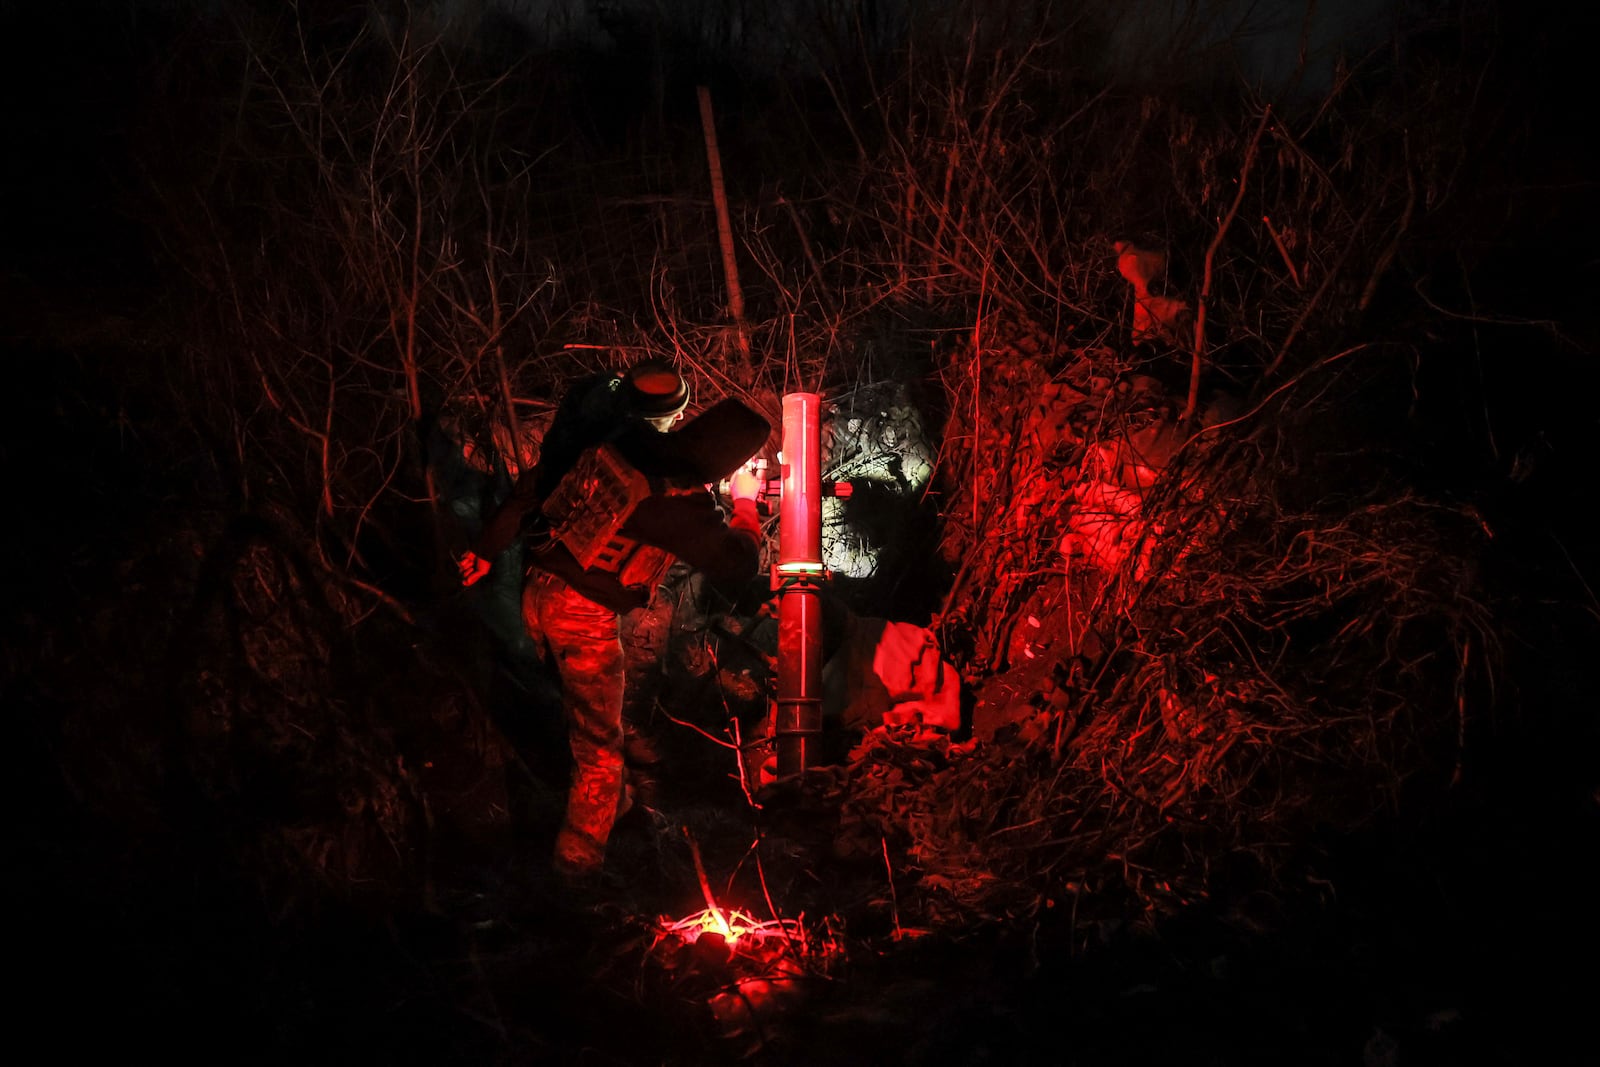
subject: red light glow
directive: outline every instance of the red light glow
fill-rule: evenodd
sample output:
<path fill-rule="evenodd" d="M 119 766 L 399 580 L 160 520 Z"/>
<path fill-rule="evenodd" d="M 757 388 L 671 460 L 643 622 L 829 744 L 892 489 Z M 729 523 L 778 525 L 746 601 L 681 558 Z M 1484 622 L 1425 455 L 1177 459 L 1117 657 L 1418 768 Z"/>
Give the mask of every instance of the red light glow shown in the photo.
<path fill-rule="evenodd" d="M 721 936 L 730 949 L 743 941 L 748 944 L 760 944 L 771 938 L 778 937 L 797 942 L 804 942 L 804 930 L 798 919 L 778 919 L 762 921 L 740 910 L 709 907 L 700 912 L 676 921 L 661 919 L 662 932 L 675 935 L 685 943 L 692 944 L 704 934 L 713 933 Z"/>

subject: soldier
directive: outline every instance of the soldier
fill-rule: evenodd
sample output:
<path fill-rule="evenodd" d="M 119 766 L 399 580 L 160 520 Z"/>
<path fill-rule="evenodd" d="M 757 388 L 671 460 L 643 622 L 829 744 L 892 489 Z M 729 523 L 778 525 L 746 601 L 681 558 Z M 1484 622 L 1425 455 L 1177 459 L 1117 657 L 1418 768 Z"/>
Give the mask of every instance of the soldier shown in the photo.
<path fill-rule="evenodd" d="M 762 417 L 736 401 L 723 400 L 677 432 L 668 433 L 682 418 L 690 397 L 687 383 L 670 365 L 650 360 L 621 373 L 591 377 L 569 387 L 543 443 L 539 463 L 520 477 L 510 496 L 489 520 L 473 548 L 458 559 L 463 584 L 471 586 L 489 572 L 492 561 L 519 536 L 525 537 L 527 572 L 521 602 L 529 636 L 553 659 L 560 681 L 575 769 L 554 857 L 555 872 L 571 883 L 598 875 L 614 821 L 626 803 L 623 751 L 624 666 L 618 614 L 647 605 L 674 557 L 703 572 L 711 583 L 734 595 L 759 569 L 760 522 L 755 507 L 760 481 L 741 467 L 766 441 L 771 429 Z M 730 476 L 731 516 L 724 512 L 710 485 Z"/>

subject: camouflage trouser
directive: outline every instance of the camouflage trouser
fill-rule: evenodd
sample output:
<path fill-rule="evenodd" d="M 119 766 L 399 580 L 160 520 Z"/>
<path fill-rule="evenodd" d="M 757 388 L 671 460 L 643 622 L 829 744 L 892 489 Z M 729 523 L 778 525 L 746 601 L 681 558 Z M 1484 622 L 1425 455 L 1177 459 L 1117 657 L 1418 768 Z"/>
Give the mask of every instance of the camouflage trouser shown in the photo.
<path fill-rule="evenodd" d="M 598 871 L 624 792 L 622 707 L 624 687 L 624 661 L 617 614 L 575 592 L 563 581 L 549 574 L 534 573 L 523 587 L 522 613 L 529 635 L 552 655 L 561 681 L 569 741 L 575 764 L 563 825 L 556 840 L 555 866 L 566 874 Z"/>

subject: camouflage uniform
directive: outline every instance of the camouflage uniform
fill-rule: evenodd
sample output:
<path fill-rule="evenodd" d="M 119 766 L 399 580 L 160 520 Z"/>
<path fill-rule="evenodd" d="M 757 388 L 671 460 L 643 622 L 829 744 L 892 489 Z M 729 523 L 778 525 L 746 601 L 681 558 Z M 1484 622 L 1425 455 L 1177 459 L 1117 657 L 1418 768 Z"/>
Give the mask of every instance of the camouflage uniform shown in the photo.
<path fill-rule="evenodd" d="M 527 631 L 552 657 L 562 685 L 569 738 L 575 765 L 563 824 L 555 845 L 555 865 L 569 875 L 600 867 L 612 826 L 624 797 L 623 725 L 624 663 L 617 613 L 573 591 L 561 578 L 547 572 L 535 572 L 523 586 L 522 611 Z"/>
<path fill-rule="evenodd" d="M 548 434 L 539 466 L 525 473 L 480 535 L 475 554 L 492 559 L 518 539 L 526 538 L 530 549 L 521 609 L 528 634 L 552 657 L 561 682 L 574 770 L 564 822 L 556 840 L 555 869 L 570 878 L 599 871 L 614 821 L 626 804 L 623 713 L 625 670 L 618 615 L 649 603 L 655 588 L 622 585 L 617 574 L 580 566 L 570 551 L 541 531 L 539 509 L 584 450 L 609 441 L 652 482 L 652 495 L 637 506 L 620 532 L 637 543 L 656 547 L 700 571 L 716 586 L 731 592 L 755 576 L 759 560 L 760 525 L 753 500 L 735 501 L 730 515 L 704 486 L 725 476 L 764 442 L 769 428 L 759 415 L 725 400 L 681 432 L 666 434 L 635 418 L 625 418 L 617 405 L 617 378 L 598 377 L 580 384 L 568 393 Z"/>

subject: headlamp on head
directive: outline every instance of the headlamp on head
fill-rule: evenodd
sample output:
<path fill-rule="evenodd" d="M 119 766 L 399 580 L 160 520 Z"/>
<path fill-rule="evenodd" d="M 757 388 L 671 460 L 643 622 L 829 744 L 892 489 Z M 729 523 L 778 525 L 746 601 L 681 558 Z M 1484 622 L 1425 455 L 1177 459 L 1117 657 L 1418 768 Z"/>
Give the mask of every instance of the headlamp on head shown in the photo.
<path fill-rule="evenodd" d="M 638 364 L 629 369 L 623 377 L 623 389 L 632 415 L 652 421 L 680 415 L 689 404 L 689 385 L 674 367 L 662 361 L 650 360 Z"/>

